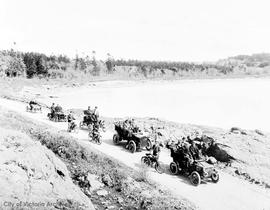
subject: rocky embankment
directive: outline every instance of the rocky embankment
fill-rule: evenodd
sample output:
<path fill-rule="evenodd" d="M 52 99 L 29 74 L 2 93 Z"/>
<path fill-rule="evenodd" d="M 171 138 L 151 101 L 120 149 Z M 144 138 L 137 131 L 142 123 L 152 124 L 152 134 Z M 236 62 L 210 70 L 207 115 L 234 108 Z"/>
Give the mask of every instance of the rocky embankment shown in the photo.
<path fill-rule="evenodd" d="M 54 153 L 39 143 L 41 142 L 34 141 L 28 136 L 20 132 L 9 129 L 0 128 L 0 193 L 1 209 L 14 209 L 18 207 L 28 209 L 54 209 L 67 207 L 77 209 L 95 209 L 88 197 L 73 183 L 66 166 L 60 159 L 56 157 Z"/>

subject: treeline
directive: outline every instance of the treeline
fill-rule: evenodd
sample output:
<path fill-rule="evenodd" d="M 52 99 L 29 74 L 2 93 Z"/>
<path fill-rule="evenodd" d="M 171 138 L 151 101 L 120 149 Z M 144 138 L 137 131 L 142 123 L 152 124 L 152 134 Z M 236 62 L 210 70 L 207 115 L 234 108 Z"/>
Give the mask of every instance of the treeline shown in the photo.
<path fill-rule="evenodd" d="M 213 76 L 218 75 L 225 75 L 233 73 L 247 74 L 246 67 L 252 66 L 261 67 L 270 66 L 270 54 L 255 54 L 251 56 L 241 55 L 222 60 L 215 63 L 201 63 L 203 64 L 184 62 L 149 61 L 132 60 L 114 59 L 109 55 L 106 61 L 97 60 L 95 57 L 95 50 L 92 57 L 87 56 L 81 57 L 77 56 L 72 59 L 64 55 L 52 55 L 48 56 L 42 53 L 28 52 L 19 52 L 12 50 L 7 50 L 5 51 L 0 51 L 0 75 L 13 76 L 23 75 L 28 78 L 36 77 L 61 78 L 65 77 L 72 78 L 77 75 L 83 76 L 88 73 L 91 76 L 99 76 L 101 72 L 107 74 L 111 74 L 115 72 L 121 72 L 128 76 L 135 76 L 142 75 L 145 77 L 152 77 L 169 74 L 183 76 L 195 76 L 196 74 Z"/>
<path fill-rule="evenodd" d="M 184 62 L 176 62 L 156 61 L 149 61 L 129 60 L 115 60 L 114 63 L 115 66 L 135 66 L 143 70 L 148 68 L 151 72 L 157 70 L 170 70 L 174 72 L 178 72 L 183 71 L 187 72 L 196 71 L 201 72 L 206 71 L 209 69 L 215 69 L 221 73 L 226 74 L 227 74 L 233 71 L 233 66 L 228 66 L 212 64 L 200 64 Z"/>
<path fill-rule="evenodd" d="M 48 69 L 58 69 L 65 70 L 68 65 L 69 65 L 71 61 L 68 57 L 64 55 L 54 56 L 55 55 L 49 56 L 41 53 L 27 52 L 17 52 L 13 50 L 6 50 L 0 52 L 0 71 L 4 72 L 8 76 L 15 76 L 20 75 L 24 72 L 26 77 L 31 78 L 35 76 L 42 75 L 44 76 L 48 75 Z"/>
<path fill-rule="evenodd" d="M 243 64 L 244 64 L 249 67 L 259 67 L 264 68 L 262 67 L 270 66 L 270 54 L 268 53 L 258 53 L 260 54 L 244 55 L 240 55 L 228 58 L 228 60 L 236 60 Z"/>
<path fill-rule="evenodd" d="M 84 73 L 89 72 L 90 74 L 98 76 L 100 72 L 103 67 L 107 67 L 107 72 L 112 71 L 113 67 L 112 62 L 109 60 L 104 63 L 102 63 L 94 58 L 90 59 L 87 55 L 84 59 L 78 56 L 77 55 L 75 59 L 71 59 L 65 55 L 52 55 L 48 56 L 44 54 L 40 53 L 30 52 L 19 52 L 12 50 L 7 50 L 3 51 L 0 51 L 0 70 L 1 74 L 5 74 L 7 76 L 18 76 L 24 73 L 27 78 L 31 78 L 35 76 L 49 77 L 53 77 L 56 75 L 61 75 L 63 71 L 70 70 L 76 70 L 84 72 Z"/>

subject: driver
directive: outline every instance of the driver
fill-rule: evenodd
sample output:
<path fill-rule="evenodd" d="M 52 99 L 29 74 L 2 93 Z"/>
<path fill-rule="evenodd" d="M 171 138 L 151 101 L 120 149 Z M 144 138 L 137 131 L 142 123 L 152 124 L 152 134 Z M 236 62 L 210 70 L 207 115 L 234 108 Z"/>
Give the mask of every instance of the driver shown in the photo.
<path fill-rule="evenodd" d="M 194 140 L 192 141 L 191 142 L 191 146 L 189 147 L 189 151 L 191 155 L 194 160 L 199 160 L 201 157 L 200 152 Z"/>
<path fill-rule="evenodd" d="M 190 168 L 188 167 L 193 163 L 193 159 L 192 156 L 190 152 L 187 144 L 184 144 L 183 147 L 183 161 L 186 168 Z"/>
<path fill-rule="evenodd" d="M 57 106 L 55 108 L 55 112 L 59 113 L 62 112 L 62 108 L 58 103 Z"/>

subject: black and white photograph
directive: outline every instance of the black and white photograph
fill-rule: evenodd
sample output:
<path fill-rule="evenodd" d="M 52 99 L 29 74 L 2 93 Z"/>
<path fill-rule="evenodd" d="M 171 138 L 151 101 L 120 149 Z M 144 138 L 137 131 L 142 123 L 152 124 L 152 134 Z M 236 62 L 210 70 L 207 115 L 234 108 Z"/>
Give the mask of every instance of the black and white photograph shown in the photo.
<path fill-rule="evenodd" d="M 260 0 L 75 0 L 0 0 L 0 210 L 270 210 L 270 11 L 270 1 Z"/>

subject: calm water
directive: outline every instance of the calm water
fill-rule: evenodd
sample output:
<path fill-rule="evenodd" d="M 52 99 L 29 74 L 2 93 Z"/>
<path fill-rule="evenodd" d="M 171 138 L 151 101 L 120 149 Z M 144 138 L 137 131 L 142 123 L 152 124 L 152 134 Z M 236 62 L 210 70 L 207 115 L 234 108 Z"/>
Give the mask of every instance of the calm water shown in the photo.
<path fill-rule="evenodd" d="M 93 106 L 98 105 L 101 115 L 115 117 L 136 116 L 140 117 L 151 116 L 184 123 L 190 123 L 228 128 L 235 126 L 252 129 L 260 129 L 270 131 L 270 125 L 269 121 L 270 113 L 270 79 L 229 79 L 227 80 L 198 80 L 166 82 L 159 83 L 153 82 L 130 86 L 124 85 L 121 87 L 101 87 L 87 88 L 63 94 L 61 94 L 57 102 L 65 105 L 66 108 L 85 108 L 89 105 Z"/>

